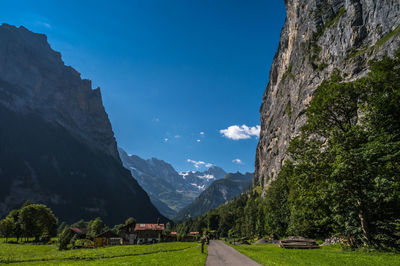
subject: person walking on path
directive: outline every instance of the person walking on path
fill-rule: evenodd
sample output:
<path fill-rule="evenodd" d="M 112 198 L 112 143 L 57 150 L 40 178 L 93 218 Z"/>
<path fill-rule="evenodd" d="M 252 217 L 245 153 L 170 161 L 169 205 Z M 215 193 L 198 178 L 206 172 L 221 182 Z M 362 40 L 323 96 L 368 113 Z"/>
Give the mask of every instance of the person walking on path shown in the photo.
<path fill-rule="evenodd" d="M 204 253 L 204 246 L 206 241 L 206 237 L 203 235 L 200 240 L 201 240 L 201 252 Z"/>

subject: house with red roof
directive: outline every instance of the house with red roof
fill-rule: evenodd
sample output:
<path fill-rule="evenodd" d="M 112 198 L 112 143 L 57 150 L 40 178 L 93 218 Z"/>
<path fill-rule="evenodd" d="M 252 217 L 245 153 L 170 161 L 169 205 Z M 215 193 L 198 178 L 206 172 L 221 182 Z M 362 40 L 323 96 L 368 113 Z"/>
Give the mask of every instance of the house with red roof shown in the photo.
<path fill-rule="evenodd" d="M 135 227 L 135 232 L 136 240 L 138 244 L 143 243 L 152 243 L 159 242 L 160 240 L 161 235 L 165 228 L 164 224 L 151 224 L 137 223 Z"/>
<path fill-rule="evenodd" d="M 160 242 L 160 238 L 162 233 L 165 229 L 165 225 L 159 223 L 155 224 L 141 223 L 131 223 L 121 228 L 121 235 L 124 244 L 134 244 L 153 243 Z"/>

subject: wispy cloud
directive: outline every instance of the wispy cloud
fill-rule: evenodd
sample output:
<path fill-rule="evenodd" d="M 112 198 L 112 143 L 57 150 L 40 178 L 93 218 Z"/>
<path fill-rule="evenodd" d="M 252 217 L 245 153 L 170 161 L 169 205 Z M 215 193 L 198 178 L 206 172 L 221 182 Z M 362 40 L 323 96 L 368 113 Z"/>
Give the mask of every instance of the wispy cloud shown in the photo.
<path fill-rule="evenodd" d="M 232 160 L 233 163 L 239 164 L 243 164 L 242 160 L 237 158 L 237 159 Z"/>
<path fill-rule="evenodd" d="M 199 168 L 203 166 L 208 168 L 213 166 L 213 164 L 204 162 L 205 161 L 196 161 L 191 159 L 187 159 L 187 163 L 188 162 L 193 164 L 195 168 Z"/>
<path fill-rule="evenodd" d="M 220 130 L 220 133 L 225 137 L 234 140 L 249 139 L 254 136 L 259 138 L 260 130 L 260 125 L 257 125 L 253 127 L 248 127 L 247 125 L 237 126 L 239 125 L 234 125 L 224 129 Z"/>
<path fill-rule="evenodd" d="M 53 28 L 52 27 L 50 24 L 50 23 L 43 21 L 37 20 L 39 21 L 35 21 L 35 25 L 49 29 Z"/>
<path fill-rule="evenodd" d="M 176 135 L 174 136 L 176 139 L 181 138 L 181 135 Z"/>

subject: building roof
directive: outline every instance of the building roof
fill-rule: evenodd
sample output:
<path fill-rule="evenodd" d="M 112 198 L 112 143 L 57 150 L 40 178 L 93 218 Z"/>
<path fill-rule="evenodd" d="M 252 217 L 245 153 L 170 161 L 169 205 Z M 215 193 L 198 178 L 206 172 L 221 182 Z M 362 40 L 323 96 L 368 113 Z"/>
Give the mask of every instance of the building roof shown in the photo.
<path fill-rule="evenodd" d="M 109 238 L 120 237 L 112 231 L 110 230 L 108 230 L 106 231 L 95 236 L 96 237 Z"/>
<path fill-rule="evenodd" d="M 170 235 L 177 235 L 177 232 L 171 232 Z"/>
<path fill-rule="evenodd" d="M 87 232 L 87 230 L 74 227 L 70 227 L 70 228 L 74 233 L 79 234 L 86 234 Z"/>
<path fill-rule="evenodd" d="M 161 231 L 165 230 L 165 228 L 164 224 L 149 224 L 137 223 L 135 227 L 135 231 L 143 231 L 147 230 L 156 231 Z"/>
<path fill-rule="evenodd" d="M 190 232 L 190 235 L 198 235 L 200 233 L 198 232 Z"/>

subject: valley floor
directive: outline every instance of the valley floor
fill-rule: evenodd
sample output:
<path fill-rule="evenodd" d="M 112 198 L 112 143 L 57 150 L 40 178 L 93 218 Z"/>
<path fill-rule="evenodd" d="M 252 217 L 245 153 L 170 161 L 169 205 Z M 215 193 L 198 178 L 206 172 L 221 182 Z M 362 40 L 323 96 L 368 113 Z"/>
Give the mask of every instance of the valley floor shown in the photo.
<path fill-rule="evenodd" d="M 307 250 L 291 249 L 284 249 L 275 245 L 267 244 L 255 244 L 251 245 L 242 245 L 232 246 L 233 248 L 257 262 L 263 265 L 332 265 L 345 266 L 343 265 L 362 266 L 375 265 L 379 266 L 383 265 L 388 266 L 396 266 L 400 265 L 400 254 L 393 253 L 375 252 L 347 251 L 343 251 L 341 247 L 335 246 L 325 246 L 318 249 Z"/>
<path fill-rule="evenodd" d="M 150 245 L 136 245 L 116 246 L 92 249 L 79 249 L 63 251 L 59 251 L 56 245 L 9 244 L 4 243 L 0 243 L 0 263 L 8 263 L 11 265 L 172 265 L 176 266 L 181 265 L 204 265 L 207 256 L 206 253 L 202 254 L 200 244 L 196 243 L 188 243 L 177 242 L 173 243 L 165 243 Z"/>
<path fill-rule="evenodd" d="M 116 246 L 92 249 L 79 249 L 59 251 L 56 245 L 9 244 L 0 242 L 0 264 L 5 263 L 12 265 L 147 265 L 172 265 L 176 266 L 183 265 L 205 265 L 207 257 L 207 253 L 201 254 L 201 245 L 197 243 L 178 242 L 154 244 L 155 245 L 136 245 Z M 251 245 L 244 245 L 230 246 L 262 265 L 338 265 L 342 266 L 347 265 L 382 265 L 389 266 L 400 265 L 400 254 L 383 252 L 375 252 L 343 251 L 339 246 L 328 246 L 313 250 L 288 250 L 269 244 L 255 244 Z M 216 252 L 221 256 L 220 252 L 209 250 L 214 247 L 211 244 L 208 248 L 211 255 Z"/>

